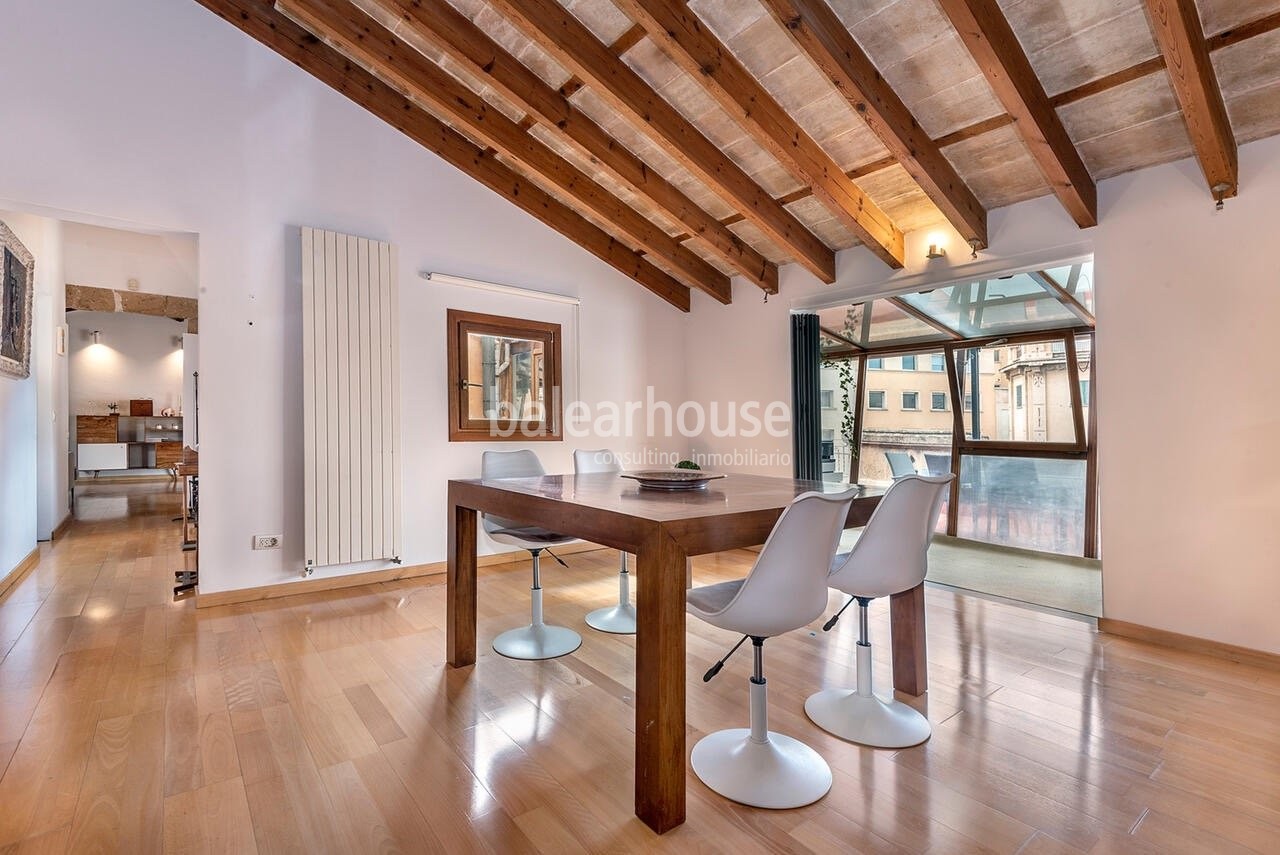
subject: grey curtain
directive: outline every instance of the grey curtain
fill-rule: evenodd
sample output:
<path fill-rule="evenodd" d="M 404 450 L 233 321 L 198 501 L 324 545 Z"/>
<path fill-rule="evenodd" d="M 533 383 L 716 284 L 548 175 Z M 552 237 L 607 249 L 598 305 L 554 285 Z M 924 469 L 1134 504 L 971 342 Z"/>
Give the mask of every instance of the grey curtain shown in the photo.
<path fill-rule="evenodd" d="M 795 477 L 808 480 L 821 480 L 821 417 L 819 392 L 821 356 L 818 317 L 814 314 L 791 314 L 792 413 L 793 453 Z"/>

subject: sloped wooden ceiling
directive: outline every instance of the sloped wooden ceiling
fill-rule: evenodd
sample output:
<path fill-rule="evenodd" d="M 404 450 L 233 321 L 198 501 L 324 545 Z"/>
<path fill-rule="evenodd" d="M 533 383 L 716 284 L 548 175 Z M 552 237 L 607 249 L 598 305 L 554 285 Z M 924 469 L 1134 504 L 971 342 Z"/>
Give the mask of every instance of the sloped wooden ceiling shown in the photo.
<path fill-rule="evenodd" d="M 212 0 L 197 0 L 685 312 L 692 288 L 728 304 L 731 276 L 774 294 L 780 263 L 798 262 L 827 283 L 835 279 L 835 251 L 862 243 L 890 266 L 902 266 L 902 234 L 948 223 L 976 248 L 986 247 L 986 211 L 1053 192 L 1083 228 L 1097 222 L 1095 181 L 1126 171 L 1194 155 L 1205 170 L 1207 204 L 1237 194 L 1236 144 L 1280 132 L 1280 0 Z"/>

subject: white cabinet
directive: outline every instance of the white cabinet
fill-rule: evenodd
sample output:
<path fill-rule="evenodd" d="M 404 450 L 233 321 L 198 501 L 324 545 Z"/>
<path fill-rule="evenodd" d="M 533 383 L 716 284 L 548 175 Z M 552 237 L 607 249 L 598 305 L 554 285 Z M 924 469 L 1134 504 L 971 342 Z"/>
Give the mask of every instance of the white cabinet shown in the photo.
<path fill-rule="evenodd" d="M 81 471 L 96 471 L 128 468 L 128 443 L 78 443 L 78 447 L 76 468 Z"/>

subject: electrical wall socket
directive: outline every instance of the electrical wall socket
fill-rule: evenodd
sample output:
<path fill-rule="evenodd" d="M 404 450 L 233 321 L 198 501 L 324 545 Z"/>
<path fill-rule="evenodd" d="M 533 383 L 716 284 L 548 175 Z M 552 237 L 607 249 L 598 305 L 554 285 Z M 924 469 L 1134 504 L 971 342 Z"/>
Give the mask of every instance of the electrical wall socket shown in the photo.
<path fill-rule="evenodd" d="M 253 549 L 257 550 L 272 549 L 277 549 L 281 546 L 282 535 L 256 535 L 253 539 Z"/>

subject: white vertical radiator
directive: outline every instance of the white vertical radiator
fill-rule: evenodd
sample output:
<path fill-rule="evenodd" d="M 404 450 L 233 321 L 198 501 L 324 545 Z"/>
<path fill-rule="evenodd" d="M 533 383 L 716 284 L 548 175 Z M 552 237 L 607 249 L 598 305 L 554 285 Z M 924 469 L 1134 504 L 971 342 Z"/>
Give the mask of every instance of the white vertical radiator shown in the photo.
<path fill-rule="evenodd" d="M 317 566 L 385 559 L 399 562 L 401 538 L 401 499 L 399 366 L 396 252 L 390 244 L 312 228 L 302 228 L 304 440 L 305 559 L 308 573 Z"/>

